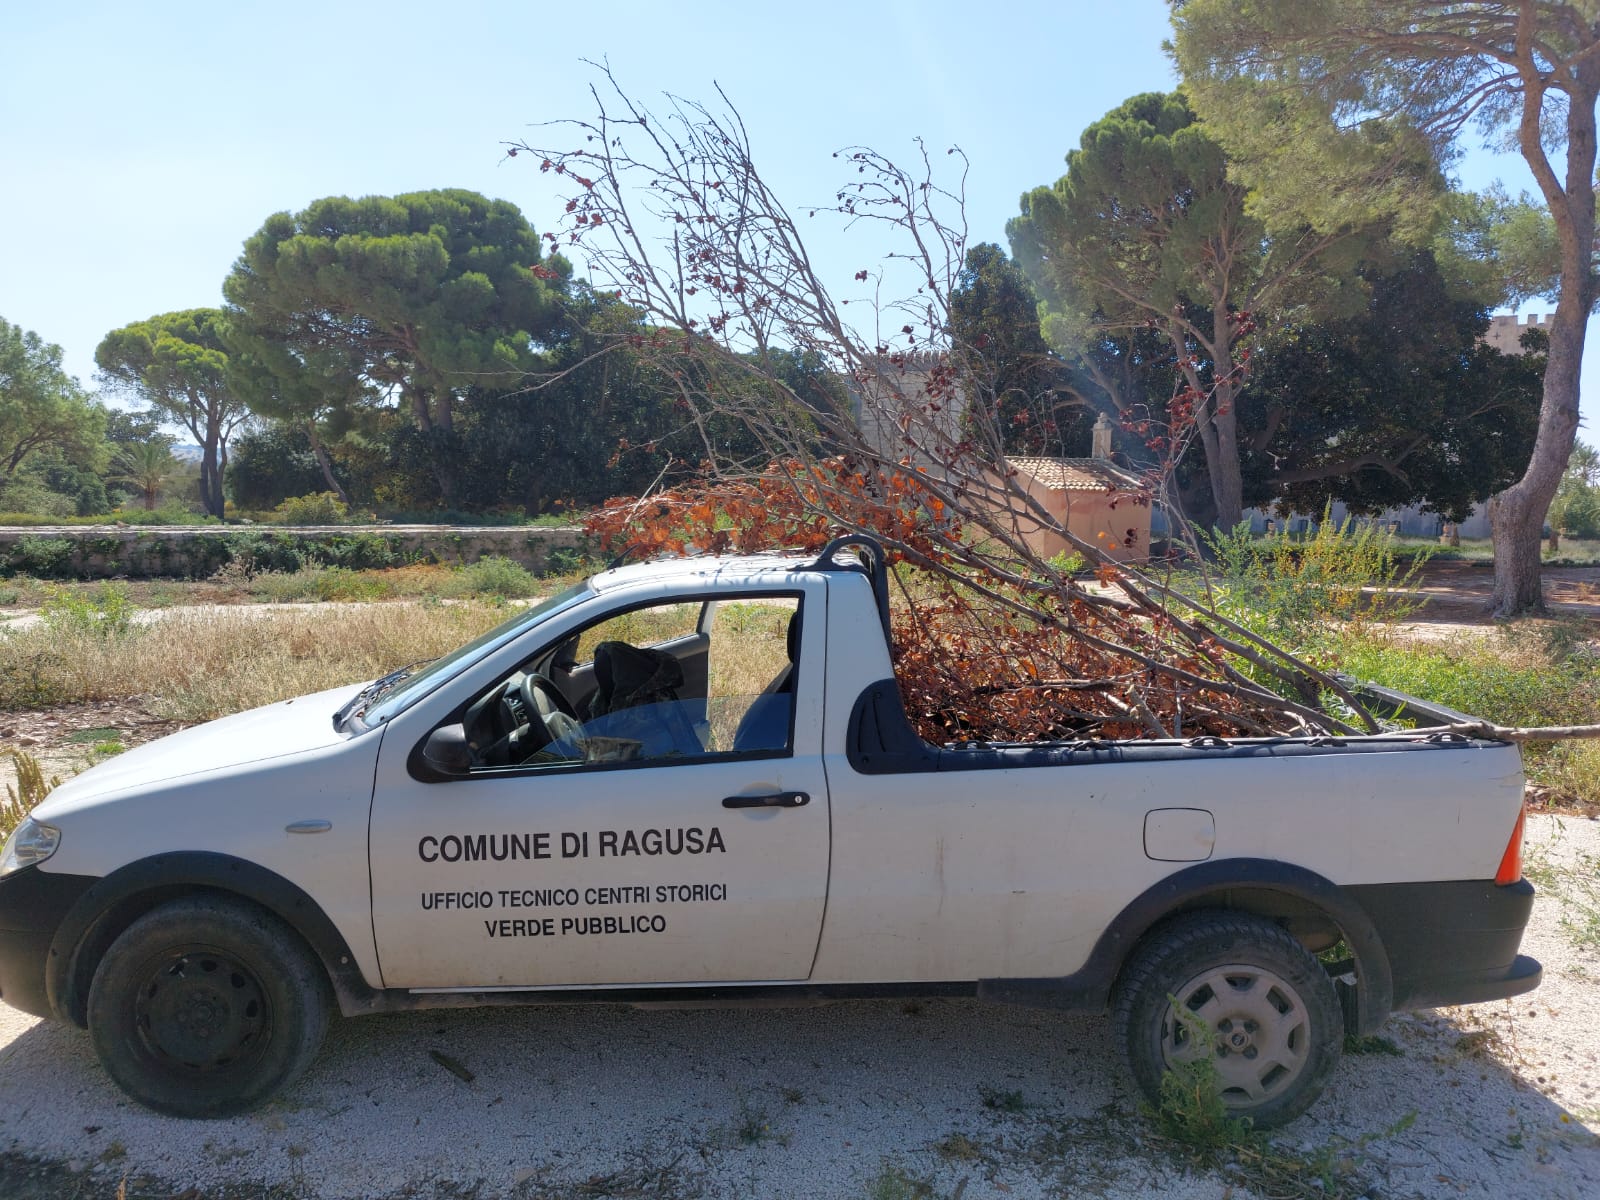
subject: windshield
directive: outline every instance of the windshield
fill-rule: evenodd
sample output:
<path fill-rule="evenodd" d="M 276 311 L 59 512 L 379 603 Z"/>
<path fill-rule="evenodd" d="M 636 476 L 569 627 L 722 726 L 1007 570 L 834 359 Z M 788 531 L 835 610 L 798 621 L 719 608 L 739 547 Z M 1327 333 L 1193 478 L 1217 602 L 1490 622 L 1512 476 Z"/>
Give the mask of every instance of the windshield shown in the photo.
<path fill-rule="evenodd" d="M 390 673 L 367 687 L 335 719 L 340 724 L 354 718 L 362 728 L 371 728 L 388 721 L 461 667 L 486 655 L 548 617 L 594 594 L 587 581 L 583 581 L 518 613 L 511 618 L 443 657 Z"/>

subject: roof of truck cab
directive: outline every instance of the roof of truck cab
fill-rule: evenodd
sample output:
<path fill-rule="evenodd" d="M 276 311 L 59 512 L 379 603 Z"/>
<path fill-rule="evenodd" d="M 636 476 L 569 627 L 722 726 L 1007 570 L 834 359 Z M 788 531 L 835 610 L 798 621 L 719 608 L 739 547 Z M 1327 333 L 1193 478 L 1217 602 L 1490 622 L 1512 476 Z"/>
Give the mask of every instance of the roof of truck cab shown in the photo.
<path fill-rule="evenodd" d="M 713 579 L 728 583 L 769 582 L 772 575 L 787 575 L 814 569 L 815 555 L 800 555 L 792 551 L 756 555 L 722 556 L 709 555 L 666 558 L 631 564 L 602 572 L 591 578 L 591 585 L 598 593 L 644 583 L 680 580 L 684 582 L 703 582 Z"/>

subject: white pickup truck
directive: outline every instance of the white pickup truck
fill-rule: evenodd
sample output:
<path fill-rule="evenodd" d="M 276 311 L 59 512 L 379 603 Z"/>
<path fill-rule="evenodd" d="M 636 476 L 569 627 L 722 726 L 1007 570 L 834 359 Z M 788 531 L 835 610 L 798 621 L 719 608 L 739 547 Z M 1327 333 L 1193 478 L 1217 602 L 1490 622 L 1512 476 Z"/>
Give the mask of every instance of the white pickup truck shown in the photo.
<path fill-rule="evenodd" d="M 1152 1097 L 1172 1063 L 1209 1056 L 1225 1103 L 1267 1127 L 1298 1116 L 1324 1088 L 1348 1032 L 1374 1031 L 1392 1010 L 1497 999 L 1535 988 L 1541 967 L 1517 952 L 1534 894 L 1520 872 L 1524 782 L 1517 747 L 1447 735 L 934 747 L 910 729 L 891 673 L 882 551 L 865 539 L 842 539 L 817 558 L 684 559 L 614 568 L 541 603 L 447 656 L 362 686 L 293 699 L 191 729 L 121 755 L 61 785 L 7 841 L 0 863 L 0 998 L 21 1010 L 86 1026 L 108 1073 L 134 1098 L 165 1113 L 212 1117 L 256 1106 L 293 1080 L 315 1055 L 330 1015 L 504 1003 L 723 1003 L 895 996 L 966 996 L 1110 1015 L 1136 1083 Z M 1412 703 L 1433 724 L 1451 715 Z"/>

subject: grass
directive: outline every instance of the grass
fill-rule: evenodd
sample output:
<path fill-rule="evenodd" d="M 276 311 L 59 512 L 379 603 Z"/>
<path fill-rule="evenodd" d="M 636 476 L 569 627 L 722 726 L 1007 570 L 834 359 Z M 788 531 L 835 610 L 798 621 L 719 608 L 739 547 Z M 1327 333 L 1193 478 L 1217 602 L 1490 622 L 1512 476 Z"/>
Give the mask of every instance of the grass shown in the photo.
<path fill-rule="evenodd" d="M 150 625 L 134 624 L 107 637 L 95 624 L 54 629 L 44 624 L 0 634 L 0 710 L 33 709 L 62 704 L 149 697 L 160 716 L 183 721 L 201 721 L 271 702 L 374 677 L 399 664 L 446 653 L 505 617 L 484 601 L 447 605 L 376 605 L 359 611 L 288 608 L 281 611 L 178 612 Z"/>
<path fill-rule="evenodd" d="M 993 1111 L 1014 1114 L 1022 1113 L 1029 1107 L 1021 1091 L 996 1089 L 987 1085 L 980 1085 L 978 1089 L 981 1103 L 984 1108 Z"/>
<path fill-rule="evenodd" d="M 868 1183 L 864 1194 L 867 1200 L 943 1200 L 943 1194 L 936 1189 L 930 1179 L 915 1175 L 895 1164 L 885 1162 L 877 1173 Z"/>
<path fill-rule="evenodd" d="M 1521 622 L 1501 627 L 1488 637 L 1465 638 L 1449 643 L 1412 641 L 1375 627 L 1337 632 L 1327 647 L 1327 658 L 1340 670 L 1500 724 L 1528 726 L 1600 723 L 1600 661 L 1582 637 L 1587 629 L 1565 622 Z M 1576 740 L 1525 745 L 1524 758 L 1530 781 L 1549 790 L 1552 800 L 1561 804 L 1600 805 L 1600 741 Z"/>

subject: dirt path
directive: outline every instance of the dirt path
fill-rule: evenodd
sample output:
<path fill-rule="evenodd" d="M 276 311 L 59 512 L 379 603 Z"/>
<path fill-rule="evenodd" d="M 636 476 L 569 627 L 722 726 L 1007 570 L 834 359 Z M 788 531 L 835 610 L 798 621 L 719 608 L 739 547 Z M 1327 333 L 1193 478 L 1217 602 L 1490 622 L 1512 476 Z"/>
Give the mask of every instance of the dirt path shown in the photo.
<path fill-rule="evenodd" d="M 1492 626 L 1494 622 L 1489 612 L 1493 581 L 1492 566 L 1487 562 L 1464 561 L 1436 561 L 1425 564 L 1413 593 L 1424 603 L 1410 621 L 1414 624 L 1443 624 L 1455 626 Z M 1543 575 L 1546 602 L 1552 618 L 1600 621 L 1600 567 L 1545 568 Z"/>

